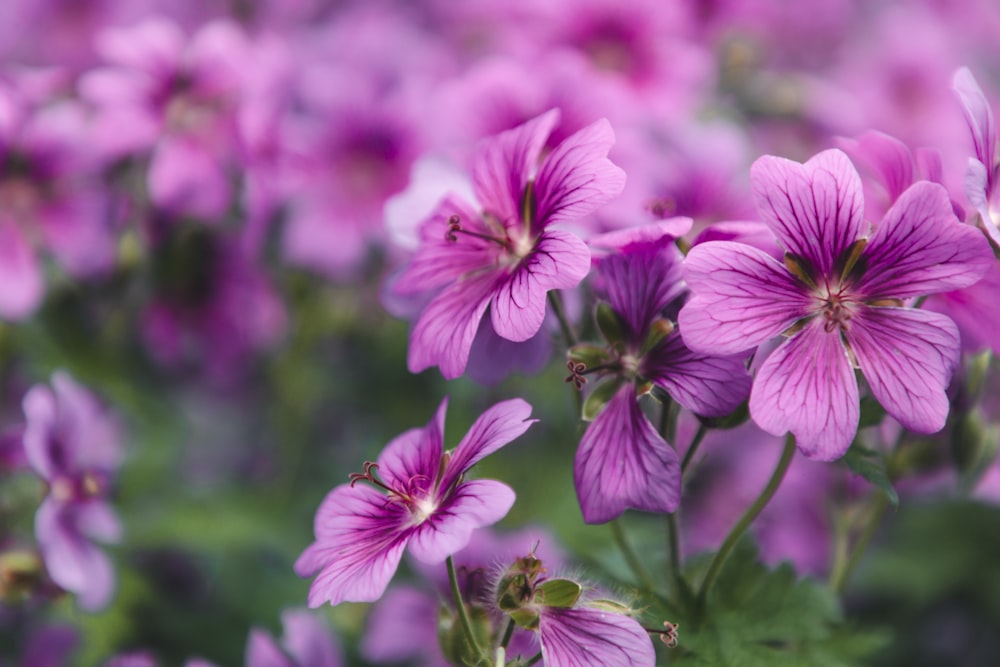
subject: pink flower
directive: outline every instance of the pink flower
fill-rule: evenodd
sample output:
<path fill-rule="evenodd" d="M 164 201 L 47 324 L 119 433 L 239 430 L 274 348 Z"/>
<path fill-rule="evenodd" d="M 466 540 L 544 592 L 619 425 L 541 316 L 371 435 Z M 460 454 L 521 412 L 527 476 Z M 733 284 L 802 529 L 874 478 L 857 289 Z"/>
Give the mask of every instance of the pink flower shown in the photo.
<path fill-rule="evenodd" d="M 406 546 L 417 560 L 438 564 L 467 544 L 474 529 L 500 521 L 514 503 L 514 493 L 506 484 L 491 480 L 464 480 L 465 472 L 481 459 L 523 434 L 535 420 L 528 419 L 531 408 L 524 400 L 514 399 L 497 404 L 485 412 L 453 451 L 442 452 L 446 400 L 442 402 L 433 420 L 425 428 L 409 430 L 389 443 L 376 463 L 366 462 L 364 472 L 352 474 L 350 484 L 341 485 L 330 492 L 317 511 L 315 522 L 316 541 L 301 554 L 294 566 L 300 576 L 319 574 L 309 590 L 309 607 L 316 607 L 326 602 L 335 605 L 343 601 L 373 601 L 380 598 L 398 565 Z M 372 484 L 356 486 L 361 480 Z"/>
<path fill-rule="evenodd" d="M 554 109 L 525 124 L 483 142 L 473 162 L 473 184 L 479 206 L 448 196 L 421 228 L 421 246 L 399 280 L 396 291 L 404 295 L 439 290 L 420 315 L 412 331 L 408 362 L 412 373 L 437 365 L 447 379 L 463 374 L 480 323 L 489 308 L 492 329 L 502 338 L 518 342 L 530 339 L 541 329 L 545 316 L 547 291 L 575 287 L 589 271 L 590 255 L 582 240 L 558 226 L 586 216 L 618 194 L 624 185 L 624 173 L 605 157 L 614 137 L 608 122 L 599 120 L 563 141 L 538 165 L 539 155 L 559 116 Z"/>
<path fill-rule="evenodd" d="M 740 352 L 783 334 L 784 340 L 760 366 L 751 391 L 749 407 L 754 421 L 770 434 L 794 433 L 801 451 L 813 458 L 832 461 L 845 453 L 856 433 L 859 417 L 859 392 L 853 369 L 859 366 L 874 397 L 905 427 L 916 432 L 935 432 L 943 427 L 950 407 L 945 390 L 959 357 L 959 336 L 954 322 L 938 313 L 903 307 L 903 299 L 965 287 L 979 280 L 995 259 L 982 233 L 955 220 L 948 194 L 940 185 L 922 181 L 910 187 L 899 197 L 870 235 L 861 215 L 864 207 L 860 177 L 845 154 L 830 149 L 802 164 L 770 156 L 761 157 L 752 167 L 751 178 L 757 208 L 786 252 L 784 265 L 756 248 L 730 242 L 710 242 L 695 247 L 686 258 L 684 275 L 694 296 L 682 310 L 678 319 L 685 342 L 694 350 L 720 354 Z"/>

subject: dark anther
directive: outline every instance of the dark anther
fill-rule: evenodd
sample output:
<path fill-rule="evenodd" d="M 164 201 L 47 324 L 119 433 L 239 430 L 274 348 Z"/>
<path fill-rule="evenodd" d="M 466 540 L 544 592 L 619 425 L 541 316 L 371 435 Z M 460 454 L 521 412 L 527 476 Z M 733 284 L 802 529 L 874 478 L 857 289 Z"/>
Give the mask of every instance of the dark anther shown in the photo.
<path fill-rule="evenodd" d="M 568 383 L 572 382 L 579 391 L 587 381 L 583 374 L 586 370 L 586 366 L 584 363 L 576 362 L 569 360 L 566 365 L 568 370 L 570 371 L 570 375 L 566 377 L 564 381 Z"/>
<path fill-rule="evenodd" d="M 454 214 L 448 218 L 448 230 L 445 235 L 445 240 L 449 242 L 457 242 L 457 237 L 456 232 L 461 231 L 461 223 L 460 216 Z"/>
<path fill-rule="evenodd" d="M 664 621 L 664 630 L 653 629 L 645 628 L 647 632 L 658 635 L 663 642 L 670 648 L 676 648 L 678 644 L 678 624 L 667 621 Z"/>

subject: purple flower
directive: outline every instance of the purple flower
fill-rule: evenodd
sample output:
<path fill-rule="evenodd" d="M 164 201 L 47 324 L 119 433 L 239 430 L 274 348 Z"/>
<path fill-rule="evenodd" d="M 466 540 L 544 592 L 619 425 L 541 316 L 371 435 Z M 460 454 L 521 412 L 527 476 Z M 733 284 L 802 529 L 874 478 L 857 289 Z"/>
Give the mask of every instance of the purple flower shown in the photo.
<path fill-rule="evenodd" d="M 92 541 L 114 542 L 120 539 L 121 527 L 117 516 L 107 501 L 111 478 L 121 462 L 120 425 L 101 407 L 94 396 L 65 373 L 57 372 L 52 379 L 52 386 L 35 385 L 24 398 L 24 410 L 27 422 L 24 433 L 24 447 L 30 465 L 48 485 L 48 493 L 35 517 L 35 531 L 42 557 L 53 581 L 64 589 L 77 594 L 80 607 L 95 611 L 107 604 L 113 591 L 114 575 L 111 561 Z"/>
<path fill-rule="evenodd" d="M 956 221 L 946 190 L 936 184 L 921 181 L 902 193 L 868 238 L 863 216 L 862 181 L 845 153 L 830 149 L 801 164 L 769 155 L 753 164 L 751 179 L 757 208 L 786 252 L 784 264 L 753 247 L 729 242 L 706 243 L 693 248 L 685 260 L 684 275 L 694 295 L 678 317 L 685 342 L 695 350 L 725 354 L 752 348 L 782 333 L 786 338 L 759 367 L 750 396 L 750 415 L 764 430 L 776 435 L 792 431 L 806 456 L 824 460 L 837 459 L 847 450 L 856 432 L 859 418 L 859 394 L 853 368 L 860 368 L 874 397 L 904 426 L 919 433 L 942 429 L 949 410 L 945 389 L 958 360 L 959 340 L 955 323 L 940 314 L 904 307 L 902 300 L 971 285 L 981 278 L 995 258 L 979 231 Z"/>
<path fill-rule="evenodd" d="M 583 515 L 588 524 L 609 521 L 628 508 L 657 512 L 674 512 L 680 500 L 680 466 L 676 452 L 647 420 L 637 399 L 656 387 L 684 407 L 702 416 L 716 417 L 728 414 L 746 398 L 751 384 L 740 356 L 717 357 L 690 350 L 661 311 L 683 292 L 681 257 L 673 239 L 690 229 L 691 219 L 679 218 L 654 225 L 611 233 L 593 240 L 592 245 L 618 251 L 596 261 L 597 274 L 622 334 L 598 352 L 593 369 L 612 384 L 597 388 L 591 398 L 599 397 L 609 388 L 615 393 L 589 426 L 582 439 L 575 459 L 574 478 Z M 579 382 L 589 370 L 581 363 L 576 376 Z"/>
<path fill-rule="evenodd" d="M 464 480 L 465 472 L 481 459 L 523 434 L 535 420 L 529 420 L 531 406 L 519 398 L 496 404 L 480 416 L 454 451 L 442 452 L 446 400 L 442 402 L 433 420 L 425 428 L 408 430 L 388 444 L 376 463 L 366 462 L 364 472 L 351 475 L 351 483 L 339 486 L 329 493 L 318 510 L 315 519 L 316 541 L 303 552 L 295 564 L 296 573 L 304 577 L 319 573 L 309 592 L 308 605 L 313 608 L 325 602 L 335 605 L 343 601 L 374 601 L 382 595 L 407 545 L 416 560 L 437 564 L 466 545 L 474 529 L 495 523 L 507 514 L 514 501 L 514 492 L 505 484 L 491 480 Z M 360 481 L 367 481 L 373 486 L 355 486 Z"/>
<path fill-rule="evenodd" d="M 474 159 L 472 169 L 474 191 L 480 203 L 478 207 L 452 196 L 445 199 L 421 228 L 422 245 L 402 275 L 397 291 L 407 294 L 439 290 L 421 314 L 412 331 L 408 362 L 411 372 L 418 372 L 436 364 L 447 379 L 458 377 L 464 371 L 479 324 L 488 308 L 495 333 L 510 341 L 526 341 L 540 330 L 545 316 L 547 291 L 575 287 L 589 270 L 589 253 L 583 242 L 572 233 L 555 227 L 582 218 L 618 194 L 624 185 L 624 173 L 605 157 L 614 140 L 608 121 L 598 121 L 564 140 L 538 165 L 540 153 L 557 120 L 559 111 L 552 110 L 521 126 L 482 142 Z"/>
<path fill-rule="evenodd" d="M 962 67 L 956 71 L 953 77 L 953 88 L 959 100 L 973 139 L 975 157 L 970 157 L 965 177 L 965 195 L 980 214 L 985 228 L 995 243 L 1000 244 L 1000 179 L 998 175 L 1000 168 L 996 153 L 997 133 L 993 113 L 981 89 L 968 68 Z"/>

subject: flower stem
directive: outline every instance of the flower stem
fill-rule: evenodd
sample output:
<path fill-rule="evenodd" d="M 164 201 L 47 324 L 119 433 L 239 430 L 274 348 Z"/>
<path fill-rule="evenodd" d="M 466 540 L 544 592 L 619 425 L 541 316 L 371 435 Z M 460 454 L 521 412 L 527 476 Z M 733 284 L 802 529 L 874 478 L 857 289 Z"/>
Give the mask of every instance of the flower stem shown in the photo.
<path fill-rule="evenodd" d="M 785 445 L 778 463 L 767 484 L 761 493 L 740 519 L 727 536 L 710 564 L 708 571 L 702 583 L 698 596 L 700 606 L 704 606 L 712 586 L 723 565 L 740 538 L 769 502 L 779 487 L 790 464 L 795 450 L 795 438 L 790 432 L 786 438 Z"/>
<path fill-rule="evenodd" d="M 576 337 L 566 315 L 561 296 L 557 291 L 554 290 L 547 293 L 549 301 L 558 320 L 563 337 L 568 348 L 576 345 L 577 341 Z"/>
<path fill-rule="evenodd" d="M 627 539 L 621 524 L 620 519 L 611 522 L 611 527 L 614 539 L 622 553 L 629 567 L 640 584 L 645 590 L 650 591 L 654 590 L 652 582 L 648 574 L 629 543 Z"/>
<path fill-rule="evenodd" d="M 530 667 L 540 661 L 543 657 L 541 652 L 539 652 L 529 660 L 529 661 L 525 663 L 525 667 Z"/>
<path fill-rule="evenodd" d="M 682 480 L 684 474 L 687 470 L 698 448 L 702 442 L 708 431 L 708 428 L 701 422 L 696 433 L 683 458 L 681 465 L 681 470 Z"/>
<path fill-rule="evenodd" d="M 504 633 L 500 642 L 498 646 L 506 649 L 507 645 L 508 646 L 514 630 L 515 628 L 515 623 L 513 619 L 509 619 L 505 629 Z"/>
<path fill-rule="evenodd" d="M 452 595 L 454 599 L 460 622 L 467 641 L 477 654 L 482 661 L 484 654 L 477 641 L 460 592 L 457 575 L 452 556 L 449 555 L 446 560 L 449 579 Z"/>
<path fill-rule="evenodd" d="M 682 579 L 679 532 L 676 513 L 666 514 L 668 544 L 670 563 L 670 573 L 673 578 L 675 583 L 679 583 Z"/>
<path fill-rule="evenodd" d="M 886 495 L 877 490 L 873 495 L 867 523 L 846 560 L 839 560 L 839 564 L 835 565 L 830 575 L 829 586 L 834 593 L 841 594 L 846 586 L 853 571 L 855 569 L 880 523 L 888 506 Z"/>

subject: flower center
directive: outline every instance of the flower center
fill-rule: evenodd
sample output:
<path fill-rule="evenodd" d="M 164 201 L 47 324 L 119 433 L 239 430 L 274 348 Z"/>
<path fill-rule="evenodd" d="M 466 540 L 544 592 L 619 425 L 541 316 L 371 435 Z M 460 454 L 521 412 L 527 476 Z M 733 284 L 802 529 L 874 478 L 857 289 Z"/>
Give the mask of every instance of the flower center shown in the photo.
<path fill-rule="evenodd" d="M 819 295 L 820 311 L 824 320 L 824 329 L 828 334 L 836 330 L 847 331 L 848 323 L 855 313 L 855 303 L 849 296 L 844 294 L 844 289 L 840 289 L 830 289 L 825 296 Z"/>
<path fill-rule="evenodd" d="M 437 503 L 432 494 L 428 497 L 424 483 L 428 478 L 423 475 L 415 475 L 401 485 L 389 486 L 377 476 L 378 463 L 368 461 L 364 463 L 363 473 L 350 473 L 349 478 L 351 488 L 359 481 L 366 481 L 388 493 L 388 503 L 400 502 L 408 509 L 412 517 L 414 526 L 422 523 L 435 513 L 437 509 Z"/>

